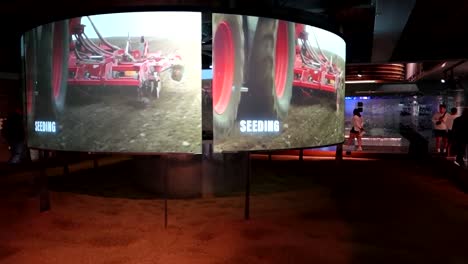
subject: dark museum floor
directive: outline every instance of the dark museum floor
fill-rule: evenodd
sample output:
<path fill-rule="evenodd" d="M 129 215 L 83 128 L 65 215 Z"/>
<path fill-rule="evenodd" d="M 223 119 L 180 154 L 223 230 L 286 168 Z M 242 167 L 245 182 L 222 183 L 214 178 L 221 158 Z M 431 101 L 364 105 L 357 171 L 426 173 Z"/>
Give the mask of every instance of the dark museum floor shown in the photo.
<path fill-rule="evenodd" d="M 139 190 L 129 178 L 132 172 L 126 169 L 126 161 L 106 166 L 99 175 L 86 176 L 82 173 L 72 173 L 67 176 L 50 177 L 52 210 L 39 214 L 37 197 L 30 197 L 31 173 L 25 172 L 0 177 L 0 263 L 104 263 L 108 264 L 131 263 L 230 263 L 448 263 L 468 263 L 467 241 L 468 237 L 468 197 L 451 179 L 454 174 L 466 175 L 466 171 L 460 171 L 449 162 L 443 160 L 421 163 L 400 159 L 378 160 L 362 158 L 345 160 L 338 166 L 334 160 L 306 160 L 302 162 L 287 160 L 270 161 L 257 159 L 252 162 L 252 183 L 251 220 L 243 221 L 244 199 L 242 192 L 224 193 L 215 198 L 169 200 L 168 228 L 164 229 L 163 200 Z M 49 175 L 60 174 L 50 169 Z M 77 186 L 70 188 L 70 182 Z"/>

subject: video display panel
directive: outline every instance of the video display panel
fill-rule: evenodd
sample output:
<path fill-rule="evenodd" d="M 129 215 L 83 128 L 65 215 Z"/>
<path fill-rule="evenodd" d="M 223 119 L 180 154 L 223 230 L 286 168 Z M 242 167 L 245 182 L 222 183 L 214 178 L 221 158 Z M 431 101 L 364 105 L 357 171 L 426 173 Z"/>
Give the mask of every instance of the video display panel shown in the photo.
<path fill-rule="evenodd" d="M 344 141 L 344 100 L 345 78 L 345 59 L 346 45 L 343 39 L 334 33 L 315 27 L 297 23 L 267 18 L 225 14 L 213 14 L 212 22 L 213 38 L 213 78 L 212 89 L 213 113 L 214 151 L 220 152 L 300 148 L 336 144 Z"/>
<path fill-rule="evenodd" d="M 30 147 L 59 150 L 103 152 L 158 153 L 162 152 L 185 153 L 201 153 L 201 13 L 193 12 L 132 12 L 80 17 L 43 25 L 28 32 L 23 36 L 23 50 L 25 77 L 28 130 L 28 143 Z"/>

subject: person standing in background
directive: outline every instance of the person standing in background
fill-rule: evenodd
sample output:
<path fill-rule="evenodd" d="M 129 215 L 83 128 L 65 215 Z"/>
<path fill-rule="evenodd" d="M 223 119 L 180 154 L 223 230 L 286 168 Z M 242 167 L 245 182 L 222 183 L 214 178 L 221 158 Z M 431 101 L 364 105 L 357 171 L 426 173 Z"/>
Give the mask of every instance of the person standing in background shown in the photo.
<path fill-rule="evenodd" d="M 6 119 L 2 120 L 1 133 L 6 140 L 10 150 L 11 155 L 8 163 L 13 164 L 17 164 L 23 161 L 27 158 L 28 153 L 25 141 L 25 133 L 23 125 L 23 118 L 22 113 L 20 109 L 16 109 L 7 115 Z"/>
<path fill-rule="evenodd" d="M 453 123 L 453 135 L 454 143 L 456 151 L 456 160 L 453 162 L 458 166 L 464 166 L 464 158 L 466 149 L 468 142 L 468 108 L 465 108 L 461 116 L 456 118 Z"/>
<path fill-rule="evenodd" d="M 352 125 L 349 136 L 348 143 L 349 147 L 354 145 L 354 140 L 356 137 L 358 144 L 357 152 L 358 151 L 362 151 L 362 135 L 364 132 L 363 124 L 363 120 L 361 115 L 359 109 L 354 109 L 353 112 Z"/>
<path fill-rule="evenodd" d="M 447 144 L 447 127 L 446 123 L 447 119 L 447 114 L 446 107 L 443 103 L 439 107 L 439 112 L 438 112 L 434 114 L 432 119 L 434 126 L 434 134 L 436 141 L 436 150 L 438 154 L 442 151 L 440 150 L 444 151 Z M 441 144 L 441 140 L 442 142 L 442 147 Z"/>
<path fill-rule="evenodd" d="M 451 108 L 450 113 L 447 117 L 446 123 L 447 129 L 447 146 L 446 150 L 447 156 L 451 156 L 453 152 L 452 150 L 453 142 L 453 133 L 452 129 L 454 120 L 458 117 L 457 110 L 457 108 L 453 107 L 455 108 Z"/>

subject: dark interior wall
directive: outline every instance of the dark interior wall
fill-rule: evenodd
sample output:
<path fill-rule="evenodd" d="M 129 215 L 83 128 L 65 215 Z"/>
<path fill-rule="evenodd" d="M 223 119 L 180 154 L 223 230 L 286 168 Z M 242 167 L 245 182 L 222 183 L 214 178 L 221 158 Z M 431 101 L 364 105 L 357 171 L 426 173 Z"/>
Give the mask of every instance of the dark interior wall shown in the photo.
<path fill-rule="evenodd" d="M 19 80 L 0 79 L 0 117 L 4 117 L 7 113 L 17 107 L 22 107 L 21 98 L 22 100 L 21 93 L 21 84 Z"/>
<path fill-rule="evenodd" d="M 2 50 L 2 60 L 0 63 L 0 72 L 19 73 L 21 69 L 20 50 L 20 34 L 14 30 L 6 26 L 2 33 L 4 37 L 0 43 L 0 50 Z M 8 23 L 6 19 L 0 19 L 0 23 L 3 25 L 8 25 L 9 21 Z M 0 82 L 2 82 L 1 78 Z"/>
<path fill-rule="evenodd" d="M 421 92 L 426 95 L 432 95 L 439 96 L 443 102 L 447 104 L 449 108 L 452 107 L 458 107 L 460 108 L 468 106 L 468 81 L 462 81 L 456 85 L 452 84 L 443 84 L 438 81 L 422 82 L 418 83 L 418 87 Z"/>
<path fill-rule="evenodd" d="M 360 84 L 346 84 L 346 96 L 358 96 L 371 95 L 375 93 L 382 94 L 378 92 L 387 92 L 386 95 L 394 95 L 400 93 L 404 94 L 407 93 L 418 93 L 426 95 L 439 95 L 452 94 L 456 92 L 463 92 L 466 99 L 468 93 L 468 81 L 463 81 L 455 86 L 452 84 L 447 83 L 443 84 L 438 80 L 432 80 L 428 81 L 421 81 L 413 84 L 409 83 L 391 84 L 368 84 L 364 83 Z M 468 100 L 465 99 L 464 101 L 468 102 Z"/>
<path fill-rule="evenodd" d="M 465 103 L 465 107 L 467 107 L 468 103 L 468 87 L 468 83 L 465 83 L 464 88 L 464 102 L 467 102 L 467 103 Z"/>
<path fill-rule="evenodd" d="M 432 0 L 417 0 L 415 6 L 397 45 L 393 53 L 391 61 L 411 61 L 434 60 L 457 59 L 468 58 L 468 47 L 466 44 L 466 39 L 468 35 L 468 27 L 464 27 L 468 10 L 468 1 L 464 0 L 448 0 L 444 1 Z"/>
<path fill-rule="evenodd" d="M 341 28 L 343 37 L 346 42 L 346 57 L 347 63 L 367 63 L 371 61 L 373 44 L 373 36 L 375 16 L 375 7 L 355 7 L 357 8 L 345 9 L 336 12 L 335 18 Z"/>

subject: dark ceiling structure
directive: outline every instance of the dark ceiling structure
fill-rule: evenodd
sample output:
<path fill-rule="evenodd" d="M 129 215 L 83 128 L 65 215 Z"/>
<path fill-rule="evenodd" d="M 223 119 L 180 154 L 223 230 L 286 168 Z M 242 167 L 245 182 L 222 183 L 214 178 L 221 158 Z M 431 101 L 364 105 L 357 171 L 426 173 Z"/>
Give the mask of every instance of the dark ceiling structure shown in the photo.
<path fill-rule="evenodd" d="M 434 0 L 259 0 L 255 3 L 271 9 L 292 8 L 308 11 L 310 15 L 326 17 L 340 26 L 341 32 L 347 43 L 347 63 L 354 64 L 425 61 L 446 59 L 451 60 L 463 59 L 468 57 L 468 44 L 465 40 L 468 33 L 468 27 L 465 27 L 465 17 L 468 12 L 468 0 L 447 0 L 442 2 Z M 144 0 L 135 0 L 130 2 L 121 0 L 81 0 L 78 5 L 71 6 L 74 2 L 65 1 L 61 2 L 53 2 L 49 0 L 36 1 L 32 0 L 7 0 L 2 2 L 0 10 L 0 22 L 3 26 L 3 37 L 0 46 L 2 53 L 2 59 L 0 63 L 0 72 L 17 73 L 21 71 L 20 52 L 20 35 L 26 30 L 34 26 L 48 21 L 90 13 L 109 12 L 116 10 L 123 11 L 123 8 L 129 5 L 140 9 L 150 7 L 156 8 L 161 5 L 190 6 L 252 8 L 252 0 L 168 0 L 164 1 Z"/>
<path fill-rule="evenodd" d="M 466 27 L 466 17 L 468 13 L 468 1 L 464 0 L 448 0 L 444 1 L 430 0 L 417 0 L 413 10 L 397 44 L 391 59 L 395 61 L 448 60 L 464 59 L 468 57 L 468 45 L 467 41 L 468 31 L 468 27 Z"/>

